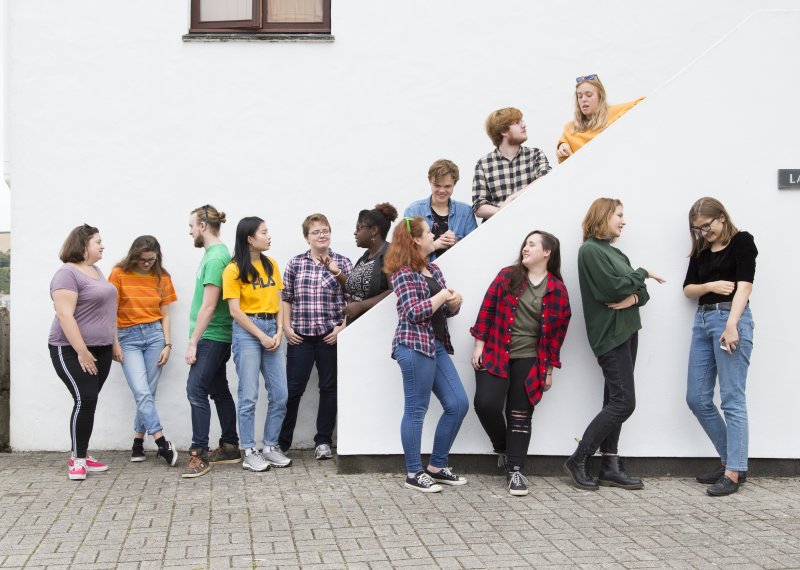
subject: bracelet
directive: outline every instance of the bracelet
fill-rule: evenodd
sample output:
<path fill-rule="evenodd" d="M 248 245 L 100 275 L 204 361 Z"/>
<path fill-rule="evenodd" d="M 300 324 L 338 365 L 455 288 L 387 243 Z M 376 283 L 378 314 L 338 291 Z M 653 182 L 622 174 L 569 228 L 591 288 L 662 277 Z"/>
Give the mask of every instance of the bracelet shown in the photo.
<path fill-rule="evenodd" d="M 341 275 L 342 273 L 342 271 L 341 268 L 337 274 L 332 274 L 333 277 L 337 277 Z"/>
<path fill-rule="evenodd" d="M 165 348 L 170 348 L 170 349 L 172 348 L 172 344 L 171 343 L 167 343 L 163 346 L 165 346 Z"/>

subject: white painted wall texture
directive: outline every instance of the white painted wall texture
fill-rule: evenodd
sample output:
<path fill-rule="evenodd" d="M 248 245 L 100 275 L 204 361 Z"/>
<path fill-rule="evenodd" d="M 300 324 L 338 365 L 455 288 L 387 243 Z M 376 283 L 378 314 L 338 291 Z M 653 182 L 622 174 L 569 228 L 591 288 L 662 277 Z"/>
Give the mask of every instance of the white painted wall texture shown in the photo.
<path fill-rule="evenodd" d="M 467 298 L 462 313 L 452 322 L 458 368 L 469 394 L 475 389 L 468 362 L 471 343 L 467 332 L 485 288 L 498 268 L 511 262 L 525 232 L 536 226 L 555 232 L 563 240 L 564 274 L 576 310 L 555 384 L 535 413 L 532 453 L 566 454 L 601 402 L 602 377 L 586 343 L 574 264 L 583 212 L 594 197 L 607 194 L 624 199 L 629 225 L 619 245 L 635 262 L 666 274 L 670 283 L 651 287 L 653 299 L 645 309 L 638 368 L 639 408 L 623 430 L 623 452 L 647 457 L 713 454 L 682 400 L 692 307 L 680 292 L 688 248 L 685 214 L 692 201 L 704 193 L 718 196 L 729 206 L 738 225 L 753 232 L 761 252 L 753 305 L 757 326 L 750 390 L 753 457 L 798 457 L 798 449 L 783 426 L 799 391 L 790 371 L 791 323 L 799 311 L 786 301 L 799 270 L 785 263 L 788 249 L 781 239 L 800 194 L 776 191 L 775 169 L 792 167 L 800 150 L 785 118 L 783 99 L 795 87 L 797 13 L 759 14 L 664 86 L 667 81 L 759 7 L 791 7 L 791 1 L 735 2 L 593 3 L 496 2 L 460 1 L 388 3 L 333 2 L 334 44 L 182 43 L 189 16 L 185 2 L 90 2 L 67 6 L 53 0 L 10 3 L 9 129 L 12 154 L 14 249 L 12 337 L 12 446 L 16 449 L 67 449 L 70 399 L 52 369 L 44 343 L 52 317 L 47 284 L 58 265 L 57 250 L 69 229 L 85 221 L 100 227 L 107 250 L 101 266 L 107 273 L 138 234 L 158 235 L 180 299 L 173 309 L 175 354 L 163 373 L 157 402 L 169 438 L 186 447 L 191 435 L 183 362 L 193 275 L 202 253 L 192 248 L 186 223 L 190 209 L 209 202 L 229 213 L 222 237 L 231 246 L 236 221 L 247 214 L 265 217 L 274 240 L 271 254 L 282 264 L 306 248 L 299 225 L 305 215 L 320 210 L 332 219 L 334 248 L 354 259 L 359 255 L 351 236 L 358 210 L 388 199 L 400 209 L 429 192 L 425 176 L 430 162 L 443 156 L 458 162 L 463 176 L 454 198 L 467 202 L 473 163 L 492 148 L 481 126 L 490 109 L 513 104 L 524 111 L 532 144 L 551 156 L 562 125 L 570 116 L 575 75 L 600 73 L 613 103 L 651 94 L 646 102 L 537 185 L 536 189 L 441 259 L 446 277 Z M 395 321 L 393 303 L 385 302 L 341 336 L 339 453 L 366 454 L 398 453 L 402 395 L 399 372 L 388 351 Z M 99 403 L 92 448 L 123 448 L 129 445 L 134 402 L 116 364 Z M 490 452 L 489 444 L 472 412 L 456 442 L 454 452 Z M 297 444 L 308 445 L 313 437 L 313 385 L 301 413 Z M 434 404 L 426 430 L 428 442 L 437 410 Z M 235 392 L 236 378 L 232 362 L 228 371 Z"/>

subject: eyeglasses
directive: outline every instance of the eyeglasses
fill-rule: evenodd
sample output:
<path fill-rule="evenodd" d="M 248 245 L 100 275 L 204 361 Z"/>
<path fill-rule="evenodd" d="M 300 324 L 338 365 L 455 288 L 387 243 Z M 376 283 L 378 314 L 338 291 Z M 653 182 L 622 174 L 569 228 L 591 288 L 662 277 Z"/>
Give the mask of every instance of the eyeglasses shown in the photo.
<path fill-rule="evenodd" d="M 141 258 L 141 256 L 138 260 L 139 263 L 146 264 L 151 264 L 156 263 L 157 259 L 156 257 L 148 258 Z"/>
<path fill-rule="evenodd" d="M 316 230 L 309 232 L 309 235 L 316 237 L 319 236 L 325 236 L 330 235 L 331 232 L 330 229 L 324 229 L 320 230 Z"/>
<path fill-rule="evenodd" d="M 580 76 L 576 78 L 576 84 L 579 84 L 585 81 L 593 80 L 598 79 L 598 75 L 596 74 L 592 74 L 584 76 Z"/>
<path fill-rule="evenodd" d="M 719 215 L 706 223 L 698 227 L 690 226 L 691 231 L 696 235 L 700 235 L 708 232 L 711 228 L 711 224 L 719 218 Z"/>

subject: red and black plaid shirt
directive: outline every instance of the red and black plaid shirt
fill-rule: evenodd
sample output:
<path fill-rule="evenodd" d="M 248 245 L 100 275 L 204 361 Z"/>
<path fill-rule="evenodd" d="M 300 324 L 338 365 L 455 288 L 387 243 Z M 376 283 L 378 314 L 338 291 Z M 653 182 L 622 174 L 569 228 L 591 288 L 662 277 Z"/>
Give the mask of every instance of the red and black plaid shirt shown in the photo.
<path fill-rule="evenodd" d="M 486 292 L 474 326 L 469 330 L 473 337 L 485 342 L 481 361 L 488 372 L 502 378 L 507 378 L 509 371 L 509 355 L 513 323 L 520 297 L 527 286 L 527 279 L 523 283 L 520 296 L 513 295 L 508 289 L 512 267 L 506 267 L 500 271 Z M 534 406 L 541 400 L 548 367 L 561 368 L 560 350 L 565 338 L 571 315 L 568 293 L 562 281 L 548 272 L 546 290 L 542 300 L 541 329 L 537 346 L 537 364 L 532 367 L 525 382 L 528 398 Z"/>

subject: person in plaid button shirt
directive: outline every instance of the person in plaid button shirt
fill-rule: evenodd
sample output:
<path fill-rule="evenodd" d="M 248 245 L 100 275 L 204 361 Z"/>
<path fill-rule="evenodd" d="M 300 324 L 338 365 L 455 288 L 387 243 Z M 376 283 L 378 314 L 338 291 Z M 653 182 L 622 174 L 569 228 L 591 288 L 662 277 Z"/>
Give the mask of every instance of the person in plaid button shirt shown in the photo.
<path fill-rule="evenodd" d="M 501 270 L 487 290 L 474 326 L 469 330 L 475 339 L 471 363 L 476 372 L 475 411 L 507 471 L 507 489 L 512 496 L 528 495 L 527 480 L 522 473 L 531 437 L 531 420 L 534 407 L 552 384 L 552 369 L 561 367 L 560 350 L 565 338 L 571 315 L 568 293 L 560 273 L 560 241 L 550 233 L 536 230 L 529 233 L 522 242 L 517 262 Z"/>
<path fill-rule="evenodd" d="M 461 295 L 448 288 L 438 266 L 427 261 L 428 256 L 434 251 L 434 237 L 429 226 L 421 216 L 405 217 L 394 230 L 392 242 L 387 252 L 384 267 L 397 298 L 398 323 L 392 345 L 392 356 L 397 362 L 402 372 L 405 401 L 401 432 L 407 471 L 404 487 L 423 492 L 440 492 L 442 485 L 465 485 L 466 479 L 455 474 L 448 465 L 449 452 L 469 407 L 468 398 L 450 356 L 453 352 L 447 325 L 447 318 L 457 314 L 463 301 Z M 423 424 L 432 392 L 437 396 L 444 411 L 437 424 L 432 451 L 427 469 L 422 469 L 420 451 Z"/>
<path fill-rule="evenodd" d="M 550 172 L 551 167 L 546 156 L 539 148 L 521 146 L 527 139 L 526 123 L 522 119 L 522 112 L 515 108 L 504 108 L 492 112 L 486 120 L 486 131 L 496 148 L 478 161 L 474 173 L 472 192 L 473 209 L 477 217 L 487 220 L 526 191 L 534 181 Z"/>
<path fill-rule="evenodd" d="M 288 395 L 286 415 L 279 436 L 279 446 L 284 454 L 291 446 L 300 402 L 315 362 L 319 379 L 319 401 L 315 442 L 315 456 L 317 460 L 332 459 L 331 445 L 337 410 L 337 336 L 345 327 L 343 312 L 346 302 L 345 293 L 336 278 L 342 271 L 349 273 L 354 269 L 350 259 L 330 250 L 331 231 L 328 219 L 322 214 L 316 213 L 307 217 L 302 224 L 304 237 L 310 246 L 309 250 L 292 258 L 287 265 L 283 279 L 282 297 L 284 320 L 284 335 L 287 340 L 287 377 Z M 331 260 L 335 261 L 339 271 L 332 273 L 328 268 Z"/>

